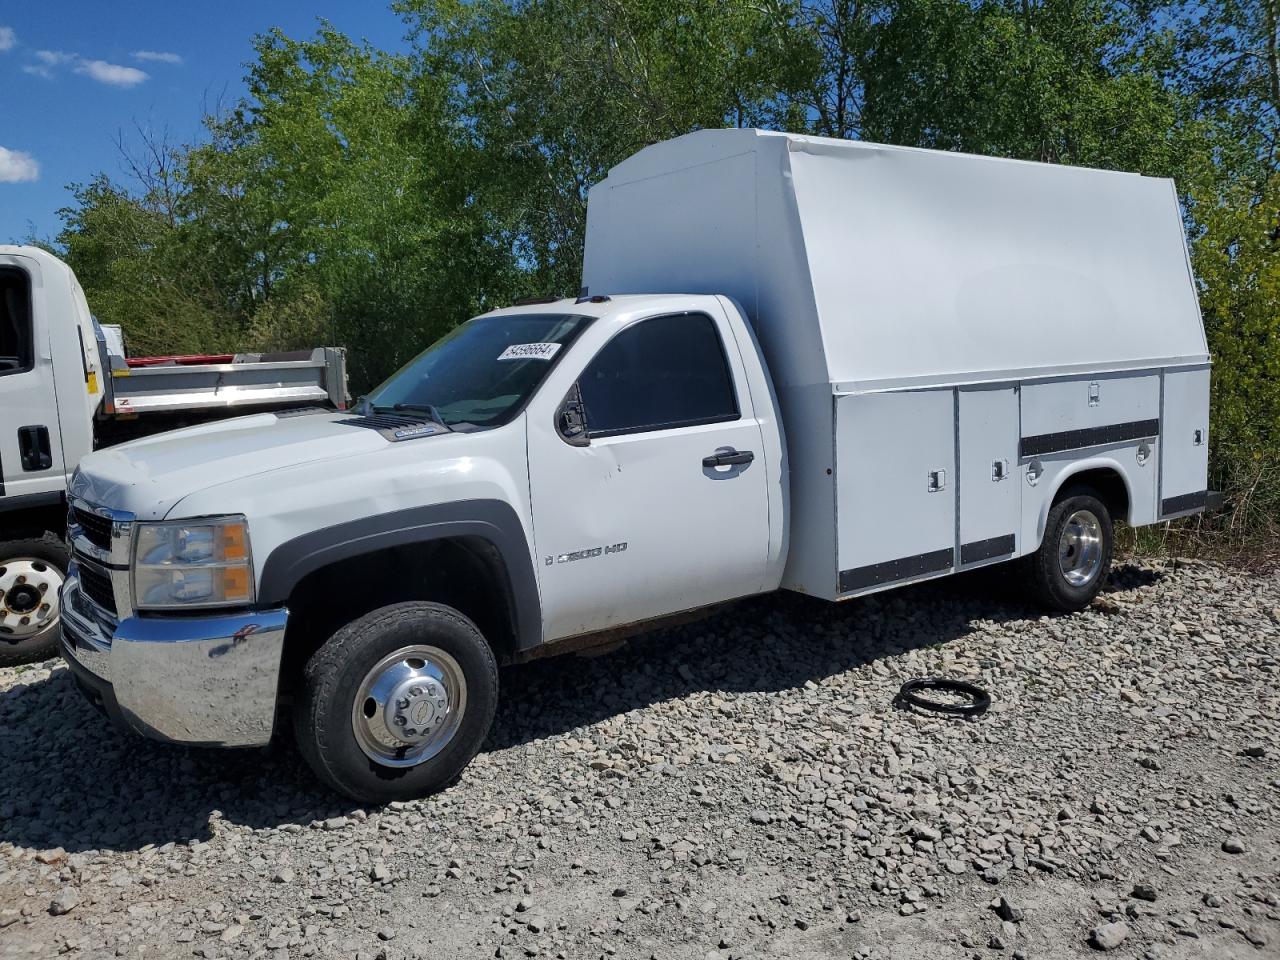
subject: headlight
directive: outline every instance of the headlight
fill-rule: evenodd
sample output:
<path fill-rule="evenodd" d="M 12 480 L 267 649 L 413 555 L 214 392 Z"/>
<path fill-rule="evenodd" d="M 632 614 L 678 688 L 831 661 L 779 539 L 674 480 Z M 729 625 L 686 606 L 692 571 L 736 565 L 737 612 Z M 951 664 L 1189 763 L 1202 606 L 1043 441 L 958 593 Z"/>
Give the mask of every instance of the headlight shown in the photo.
<path fill-rule="evenodd" d="M 187 521 L 139 524 L 135 531 L 132 575 L 135 607 L 140 610 L 244 606 L 252 603 L 256 596 L 247 523 L 243 515 Z"/>

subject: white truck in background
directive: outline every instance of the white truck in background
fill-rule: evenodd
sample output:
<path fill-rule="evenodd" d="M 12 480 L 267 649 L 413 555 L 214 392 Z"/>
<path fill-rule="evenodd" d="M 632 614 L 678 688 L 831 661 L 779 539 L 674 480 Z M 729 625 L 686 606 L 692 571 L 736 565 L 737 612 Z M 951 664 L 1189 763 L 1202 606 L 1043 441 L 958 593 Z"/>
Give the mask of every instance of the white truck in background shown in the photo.
<path fill-rule="evenodd" d="M 343 410 L 347 401 L 345 353 L 336 347 L 273 355 L 254 354 L 189 357 L 127 358 L 119 328 L 99 326 L 91 315 L 81 288 L 69 266 L 40 248 L 0 245 L 0 666 L 37 661 L 57 655 L 60 618 L 59 592 L 66 574 L 69 553 L 65 545 L 67 480 L 83 455 L 95 449 L 159 431 L 252 411 L 317 404 Z"/>
<path fill-rule="evenodd" d="M 496 712 L 499 664 L 577 648 L 741 597 L 782 588 L 837 601 L 984 565 L 1018 560 L 1032 593 L 1052 610 L 1080 610 L 1098 593 L 1110 565 L 1115 520 L 1138 526 L 1202 511 L 1206 502 L 1209 359 L 1173 183 L 1135 175 L 743 130 L 702 131 L 642 150 L 590 191 L 583 297 L 501 308 L 461 325 L 372 392 L 351 414 L 257 415 L 147 439 L 86 456 L 71 485 L 75 559 L 64 592 L 64 654 L 88 697 L 121 725 L 161 740 L 227 746 L 266 744 L 283 716 L 319 778 L 352 798 L 377 802 L 422 795 L 448 785 L 481 746 Z"/>

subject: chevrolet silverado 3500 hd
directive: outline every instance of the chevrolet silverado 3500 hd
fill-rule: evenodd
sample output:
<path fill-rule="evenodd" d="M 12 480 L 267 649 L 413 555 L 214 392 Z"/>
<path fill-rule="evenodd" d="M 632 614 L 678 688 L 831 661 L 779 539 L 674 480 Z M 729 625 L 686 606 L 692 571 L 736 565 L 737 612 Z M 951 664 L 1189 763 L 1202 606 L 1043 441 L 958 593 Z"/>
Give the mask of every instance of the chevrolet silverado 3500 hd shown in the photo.
<path fill-rule="evenodd" d="M 41 248 L 0 245 L 0 666 L 45 660 L 58 655 L 59 593 L 69 561 L 65 544 L 66 482 L 81 457 L 93 449 L 167 429 L 258 410 L 322 403 L 341 409 L 346 400 L 345 352 L 332 347 L 275 355 L 252 354 L 205 357 L 126 358 L 119 328 L 99 326 L 91 315 L 80 285 L 67 265 Z"/>
<path fill-rule="evenodd" d="M 71 484 L 74 562 L 63 593 L 65 655 L 88 695 L 124 726 L 167 741 L 232 746 L 264 744 L 285 716 L 314 771 L 336 790 L 368 802 L 423 795 L 449 784 L 478 750 L 495 716 L 499 663 L 581 646 L 631 627 L 780 587 L 836 601 L 987 564 L 1019 560 L 1033 592 L 1050 608 L 1071 611 L 1090 603 L 1108 573 L 1114 520 L 1141 526 L 1205 507 L 1209 360 L 1173 184 L 1143 176 L 741 130 L 699 132 L 640 151 L 590 192 L 583 297 L 498 309 L 461 325 L 377 388 L 351 413 L 261 414 L 138 441 L 86 457 Z"/>

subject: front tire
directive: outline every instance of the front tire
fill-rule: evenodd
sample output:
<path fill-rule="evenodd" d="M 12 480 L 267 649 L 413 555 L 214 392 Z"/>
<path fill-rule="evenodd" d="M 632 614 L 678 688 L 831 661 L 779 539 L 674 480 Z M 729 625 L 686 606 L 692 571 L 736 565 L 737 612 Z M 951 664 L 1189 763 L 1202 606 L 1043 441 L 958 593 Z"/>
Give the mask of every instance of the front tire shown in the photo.
<path fill-rule="evenodd" d="M 1042 543 L 1036 552 L 1026 557 L 1024 570 L 1030 592 L 1044 607 L 1061 612 L 1076 612 L 1088 606 L 1099 592 L 1109 572 L 1113 554 L 1113 523 L 1108 509 L 1092 489 L 1082 487 L 1066 491 L 1049 511 Z"/>
<path fill-rule="evenodd" d="M 65 543 L 51 533 L 0 542 L 0 668 L 45 661 L 57 656 L 60 634 L 60 589 L 66 577 L 68 558 Z"/>
<path fill-rule="evenodd" d="M 498 699 L 498 671 L 493 651 L 475 625 L 458 611 L 437 603 L 409 602 L 383 607 L 339 629 L 310 659 L 304 669 L 302 695 L 294 710 L 294 732 L 301 752 L 318 777 L 333 789 L 357 801 L 377 804 L 426 796 L 449 786 L 476 754 L 492 726 Z"/>

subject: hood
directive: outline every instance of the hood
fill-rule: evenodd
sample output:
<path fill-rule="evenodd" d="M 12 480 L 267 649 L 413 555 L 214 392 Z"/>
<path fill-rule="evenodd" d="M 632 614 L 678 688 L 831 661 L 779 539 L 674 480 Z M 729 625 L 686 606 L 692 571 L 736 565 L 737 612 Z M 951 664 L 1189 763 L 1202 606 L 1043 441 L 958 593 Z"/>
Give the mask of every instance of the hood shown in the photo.
<path fill-rule="evenodd" d="M 129 511 L 145 519 L 162 519 L 182 498 L 215 485 L 301 465 L 384 452 L 394 446 L 383 432 L 343 422 L 354 418 L 351 413 L 297 413 L 280 415 L 265 413 L 168 432 L 90 454 L 82 460 L 71 486 L 72 495 L 91 502 Z"/>

